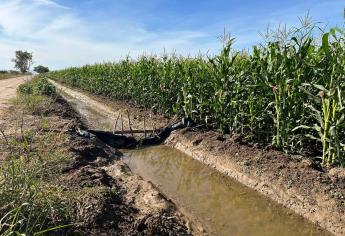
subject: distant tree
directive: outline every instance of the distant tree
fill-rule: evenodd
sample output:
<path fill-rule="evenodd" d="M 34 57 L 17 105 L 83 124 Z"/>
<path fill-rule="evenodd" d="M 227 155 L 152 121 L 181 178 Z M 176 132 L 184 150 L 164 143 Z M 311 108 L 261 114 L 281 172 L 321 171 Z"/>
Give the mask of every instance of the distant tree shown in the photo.
<path fill-rule="evenodd" d="M 42 73 L 46 73 L 49 72 L 49 68 L 41 65 L 37 65 L 39 66 L 34 67 L 34 71 L 40 74 Z"/>
<path fill-rule="evenodd" d="M 33 57 L 32 53 L 31 53 L 24 51 L 19 50 L 15 52 L 15 58 L 11 60 L 15 63 L 15 65 L 14 67 L 20 70 L 21 73 L 27 73 L 30 69 L 30 68 L 33 63 Z"/>

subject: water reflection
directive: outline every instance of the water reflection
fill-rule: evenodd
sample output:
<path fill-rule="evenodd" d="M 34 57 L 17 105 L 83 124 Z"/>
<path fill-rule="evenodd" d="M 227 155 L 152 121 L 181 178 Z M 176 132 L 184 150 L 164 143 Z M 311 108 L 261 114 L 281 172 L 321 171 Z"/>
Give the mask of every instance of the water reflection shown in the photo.
<path fill-rule="evenodd" d="M 126 160 L 133 171 L 155 184 L 162 191 L 179 205 L 186 209 L 192 214 L 200 220 L 208 231 L 218 235 L 235 235 L 242 236 L 257 235 L 274 236 L 279 235 L 283 236 L 298 235 L 329 235 L 325 232 L 320 230 L 307 221 L 288 210 L 263 197 L 256 192 L 226 177 L 196 161 L 177 150 L 164 146 L 157 146 L 139 150 L 126 151 Z M 111 130 L 114 120 L 107 114 L 100 112 L 95 108 L 81 100 L 63 93 L 62 95 L 66 98 L 79 113 L 85 117 L 88 122 L 89 127 L 97 129 Z"/>
<path fill-rule="evenodd" d="M 301 217 L 260 195 L 256 192 L 248 188 L 229 178 L 223 176 L 212 169 L 205 166 L 199 162 L 174 149 L 164 146 L 156 146 L 139 150 L 129 151 L 125 152 L 125 159 L 132 170 L 142 176 L 143 178 L 152 182 L 157 186 L 167 195 L 197 217 L 210 230 L 217 235 L 284 235 L 288 236 L 293 235 L 328 235 Z"/>

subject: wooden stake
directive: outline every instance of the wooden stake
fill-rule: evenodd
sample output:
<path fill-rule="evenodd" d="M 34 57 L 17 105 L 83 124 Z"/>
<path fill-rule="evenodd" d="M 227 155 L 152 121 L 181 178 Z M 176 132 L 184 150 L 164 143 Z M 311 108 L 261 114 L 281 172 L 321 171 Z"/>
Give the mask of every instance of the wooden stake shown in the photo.
<path fill-rule="evenodd" d="M 121 129 L 122 133 L 124 130 L 123 121 L 123 117 L 121 113 Z"/>
<path fill-rule="evenodd" d="M 144 137 L 146 138 L 147 137 L 146 130 L 146 117 L 144 114 Z"/>
<path fill-rule="evenodd" d="M 115 132 L 117 127 L 117 123 L 120 116 L 120 113 L 118 113 L 118 115 L 114 124 L 113 129 L 113 135 Z"/>
<path fill-rule="evenodd" d="M 128 122 L 129 128 L 131 132 L 131 135 L 134 136 L 132 132 L 131 122 L 129 112 L 127 109 Z"/>

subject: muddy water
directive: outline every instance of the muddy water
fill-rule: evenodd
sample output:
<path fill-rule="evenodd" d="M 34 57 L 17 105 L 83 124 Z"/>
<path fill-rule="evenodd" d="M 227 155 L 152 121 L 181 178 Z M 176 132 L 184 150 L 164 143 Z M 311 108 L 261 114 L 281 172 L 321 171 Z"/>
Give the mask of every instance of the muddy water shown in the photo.
<path fill-rule="evenodd" d="M 170 198 L 199 219 L 200 222 L 206 227 L 207 231 L 217 235 L 239 235 L 243 236 L 254 235 L 262 236 L 275 235 L 287 236 L 296 235 L 328 235 L 301 217 L 273 202 L 254 191 L 227 177 L 223 176 L 214 170 L 208 167 L 177 150 L 166 146 L 156 146 L 143 149 L 128 151 L 125 152 L 125 160 L 133 171 L 154 184 L 164 193 Z"/>
<path fill-rule="evenodd" d="M 154 184 L 167 196 L 191 215 L 199 220 L 207 231 L 215 235 L 237 235 L 242 236 L 256 235 L 260 236 L 279 235 L 283 236 L 298 235 L 329 235 L 304 219 L 252 190 L 206 166 L 177 150 L 166 146 L 155 146 L 143 149 L 124 151 L 124 159 L 133 171 Z M 90 127 L 96 129 L 111 130 L 116 112 L 107 111 L 89 103 L 86 99 L 63 92 L 62 94 L 80 114 L 85 117 Z"/>

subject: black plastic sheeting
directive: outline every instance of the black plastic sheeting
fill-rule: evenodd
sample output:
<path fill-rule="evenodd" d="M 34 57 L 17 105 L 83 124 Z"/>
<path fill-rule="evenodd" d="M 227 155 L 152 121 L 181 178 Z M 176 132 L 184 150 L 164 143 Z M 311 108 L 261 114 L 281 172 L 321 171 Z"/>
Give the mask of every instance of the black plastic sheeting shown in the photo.
<path fill-rule="evenodd" d="M 172 131 L 189 127 L 194 127 L 195 123 L 189 118 L 183 118 L 181 121 L 173 125 L 171 125 L 159 130 L 159 132 L 154 136 L 153 136 L 138 140 L 133 137 L 126 136 L 122 135 L 116 135 L 111 132 L 98 130 L 92 130 L 90 129 L 86 130 L 82 130 L 78 129 L 72 131 L 77 133 L 77 135 L 88 138 L 96 138 L 108 145 L 115 148 L 134 148 L 140 146 L 144 146 L 157 145 L 163 143 L 170 135 Z"/>

